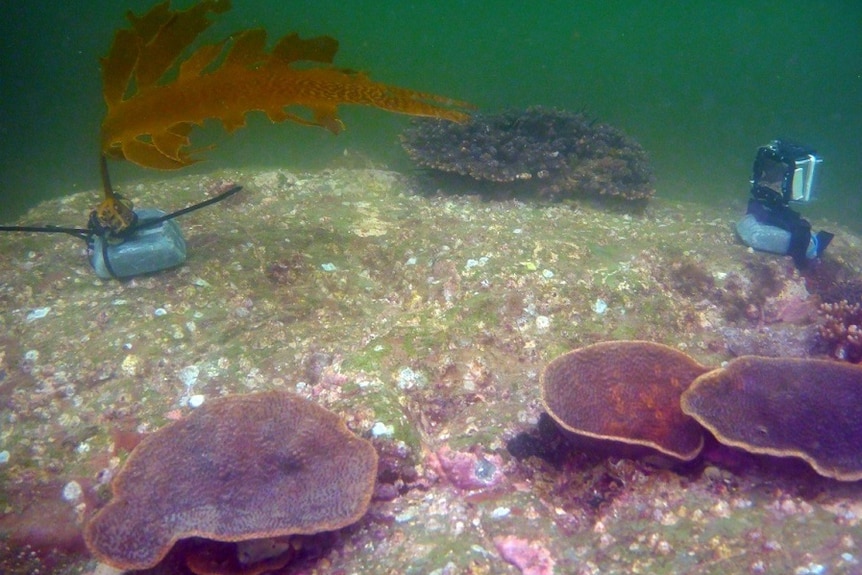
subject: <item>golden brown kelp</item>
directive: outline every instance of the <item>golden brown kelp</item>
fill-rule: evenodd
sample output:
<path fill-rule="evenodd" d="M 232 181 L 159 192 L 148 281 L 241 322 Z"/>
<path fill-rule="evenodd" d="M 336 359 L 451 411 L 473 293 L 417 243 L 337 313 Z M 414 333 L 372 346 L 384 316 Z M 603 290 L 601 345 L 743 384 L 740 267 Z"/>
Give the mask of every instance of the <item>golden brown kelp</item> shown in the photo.
<path fill-rule="evenodd" d="M 158 4 L 140 18 L 129 12 L 130 28 L 118 30 L 108 55 L 102 59 L 103 91 L 108 110 L 101 129 L 101 148 L 104 156 L 125 159 L 145 167 L 161 169 L 179 169 L 196 161 L 188 152 L 190 130 L 208 119 L 219 119 L 229 133 L 245 125 L 245 113 L 262 110 L 274 123 L 289 120 L 308 125 L 321 126 L 337 134 L 344 128 L 336 109 L 343 104 L 359 104 L 411 115 L 441 118 L 458 122 L 466 120 L 468 104 L 444 97 L 375 82 L 363 73 L 331 67 L 339 43 L 328 35 L 303 40 L 295 33 L 282 37 L 269 52 L 266 48 L 266 32 L 262 29 L 243 30 L 217 43 L 200 46 L 177 65 L 179 58 L 211 23 L 208 13 L 222 13 L 230 9 L 230 0 L 202 0 L 185 11 L 172 10 L 169 1 Z M 112 201 L 106 184 L 106 202 Z"/>

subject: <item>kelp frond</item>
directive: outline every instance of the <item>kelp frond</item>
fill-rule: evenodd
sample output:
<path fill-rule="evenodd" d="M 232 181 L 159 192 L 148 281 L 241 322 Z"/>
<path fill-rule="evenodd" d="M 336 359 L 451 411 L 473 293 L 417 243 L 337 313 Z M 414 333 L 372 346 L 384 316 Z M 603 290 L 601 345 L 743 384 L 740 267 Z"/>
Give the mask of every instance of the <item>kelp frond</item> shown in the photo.
<path fill-rule="evenodd" d="M 398 113 L 435 117 L 460 122 L 467 120 L 469 104 L 444 97 L 375 82 L 365 74 L 334 68 L 331 64 L 339 46 L 335 38 L 324 36 L 302 40 L 296 33 L 283 36 L 270 51 L 266 51 L 266 32 L 261 29 L 244 30 L 218 43 L 200 46 L 178 65 L 179 58 L 211 23 L 208 13 L 222 13 L 230 9 L 230 0 L 202 0 L 185 11 L 171 10 L 169 0 L 157 5 L 141 17 L 128 13 L 131 26 L 116 33 L 110 52 L 102 61 L 104 96 L 108 109 L 102 128 L 102 153 L 110 157 L 126 159 L 145 167 L 174 170 L 196 162 L 187 150 L 191 128 L 207 119 L 220 119 L 228 133 L 245 125 L 245 113 L 256 110 L 264 112 L 274 122 L 290 121 L 323 127 L 336 134 L 344 128 L 336 109 L 341 104 L 367 105 Z"/>

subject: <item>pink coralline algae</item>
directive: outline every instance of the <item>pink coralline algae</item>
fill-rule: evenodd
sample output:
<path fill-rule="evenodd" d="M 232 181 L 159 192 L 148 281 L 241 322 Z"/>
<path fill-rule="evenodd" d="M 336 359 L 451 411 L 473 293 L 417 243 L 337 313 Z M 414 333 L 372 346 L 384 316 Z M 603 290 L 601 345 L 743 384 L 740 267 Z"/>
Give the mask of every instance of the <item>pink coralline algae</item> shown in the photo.
<path fill-rule="evenodd" d="M 484 489 L 494 487 L 502 480 L 503 476 L 501 468 L 502 462 L 498 456 L 492 455 L 488 456 L 466 452 L 454 452 L 447 445 L 436 451 L 436 463 L 442 473 L 452 484 L 461 489 L 468 490 Z"/>
<path fill-rule="evenodd" d="M 523 575 L 553 575 L 555 562 L 547 548 L 538 541 L 529 541 L 510 535 L 497 537 L 494 540 L 494 544 L 504 560 L 518 568 Z"/>
<path fill-rule="evenodd" d="M 862 361 L 862 323 L 862 303 L 858 302 L 851 303 L 846 300 L 842 300 L 838 302 L 821 304 L 820 311 L 823 317 L 823 321 L 819 328 L 819 332 L 822 339 L 827 345 L 831 355 L 837 359 L 855 363 Z"/>

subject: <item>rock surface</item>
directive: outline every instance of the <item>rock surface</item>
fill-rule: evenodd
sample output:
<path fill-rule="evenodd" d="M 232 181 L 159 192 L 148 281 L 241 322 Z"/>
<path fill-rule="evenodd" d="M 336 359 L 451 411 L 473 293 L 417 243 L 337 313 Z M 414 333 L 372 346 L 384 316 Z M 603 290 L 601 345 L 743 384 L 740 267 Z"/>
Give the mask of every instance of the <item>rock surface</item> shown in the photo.
<path fill-rule="evenodd" d="M 723 211 L 655 199 L 640 213 L 624 213 L 587 201 L 546 204 L 483 201 L 476 196 L 423 196 L 405 175 L 377 170 L 335 170 L 318 173 L 228 172 L 131 185 L 122 191 L 139 205 L 172 211 L 203 199 L 226 180 L 246 187 L 232 199 L 178 219 L 188 243 L 189 259 L 181 268 L 124 282 L 99 280 L 89 267 L 81 241 L 65 235 L 0 235 L 0 454 L 0 569 L 5 573 L 92 573 L 101 568 L 81 550 L 78 528 L 107 498 L 109 482 L 139 438 L 220 395 L 278 389 L 294 391 L 339 414 L 354 433 L 372 439 L 380 455 L 378 483 L 369 513 L 355 525 L 314 543 L 287 573 L 812 573 L 858 573 L 862 568 L 862 485 L 822 479 L 797 462 L 757 458 L 708 445 L 704 456 L 684 469 L 662 471 L 643 462 L 566 450 L 563 441 L 517 460 L 505 447 L 515 435 L 534 433 L 541 413 L 538 377 L 544 364 L 565 351 L 603 340 L 645 339 L 682 349 L 706 366 L 731 359 L 735 335 L 748 338 L 779 328 L 797 353 L 817 353 L 815 317 L 787 323 L 777 311 L 812 296 L 788 259 L 749 251 L 737 241 L 731 228 L 744 204 Z M 94 191 L 39 205 L 20 222 L 81 226 L 98 198 Z M 837 234 L 827 260 L 856 276 L 862 266 L 862 240 L 830 222 Z M 81 487 L 70 500 L 62 496 L 72 480 Z M 42 508 L 63 521 L 39 522 Z"/>

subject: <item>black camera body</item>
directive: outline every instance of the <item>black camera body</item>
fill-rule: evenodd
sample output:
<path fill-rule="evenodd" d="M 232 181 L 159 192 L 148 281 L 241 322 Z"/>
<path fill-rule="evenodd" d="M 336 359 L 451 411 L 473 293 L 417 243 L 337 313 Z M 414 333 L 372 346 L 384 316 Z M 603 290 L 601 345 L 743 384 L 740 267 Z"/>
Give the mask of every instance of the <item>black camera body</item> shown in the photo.
<path fill-rule="evenodd" d="M 816 180 L 817 168 L 822 161 L 813 149 L 790 142 L 779 140 L 774 140 L 767 145 L 758 148 L 752 171 L 751 192 L 754 199 L 770 207 L 786 207 L 791 202 L 809 202 L 812 198 Z"/>

